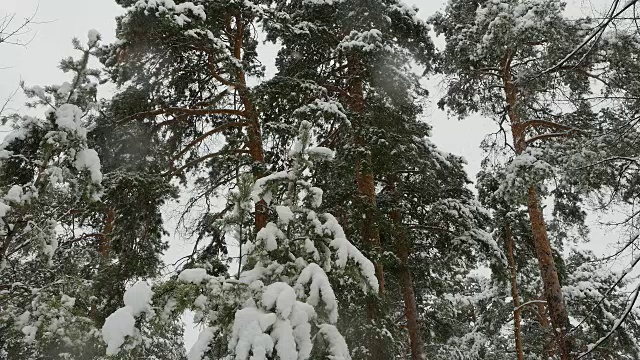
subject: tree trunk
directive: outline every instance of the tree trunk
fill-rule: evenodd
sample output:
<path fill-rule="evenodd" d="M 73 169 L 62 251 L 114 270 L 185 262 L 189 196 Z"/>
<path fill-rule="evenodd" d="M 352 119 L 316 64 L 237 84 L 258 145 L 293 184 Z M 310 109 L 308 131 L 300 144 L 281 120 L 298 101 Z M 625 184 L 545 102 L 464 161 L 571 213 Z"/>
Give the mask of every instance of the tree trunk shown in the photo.
<path fill-rule="evenodd" d="M 409 249 L 404 231 L 402 225 L 402 215 L 400 209 L 396 209 L 391 212 L 391 218 L 393 222 L 397 255 L 400 261 L 399 278 L 402 290 L 404 303 L 405 317 L 407 321 L 407 328 L 409 333 L 411 353 L 411 360 L 423 360 L 422 343 L 420 327 L 418 320 L 417 307 L 412 276 L 409 265 Z"/>
<path fill-rule="evenodd" d="M 538 302 L 536 304 L 537 312 L 540 322 L 541 328 L 547 331 L 551 334 L 553 333 L 551 330 L 551 325 L 548 319 L 547 308 L 544 303 Z M 554 354 L 554 340 L 553 336 L 551 339 L 545 339 L 545 342 L 543 350 L 543 356 L 546 356 L 548 358 L 552 358 Z M 546 298 L 540 295 L 539 300 L 543 300 Z"/>
<path fill-rule="evenodd" d="M 545 221 L 535 188 L 535 184 L 531 184 L 528 190 L 527 203 L 536 254 L 542 278 L 544 292 L 552 323 L 557 348 L 562 360 L 568 360 L 573 358 L 571 353 L 572 341 L 566 336 L 569 329 L 569 320 L 557 272 L 555 261 L 548 237 Z M 517 96 L 518 92 L 517 85 L 512 82 L 511 67 L 512 54 L 507 53 L 504 59 L 503 70 L 503 81 L 507 107 L 507 112 L 510 122 L 516 155 L 522 154 L 527 149 L 526 136 L 526 130 L 517 112 Z"/>
<path fill-rule="evenodd" d="M 109 208 L 106 214 L 105 225 L 103 229 L 102 234 L 99 239 L 98 250 L 100 255 L 103 260 L 108 258 L 110 253 L 111 247 L 111 235 L 113 231 L 113 225 L 115 218 L 115 211 L 113 208 Z"/>
<path fill-rule="evenodd" d="M 572 359 L 571 350 L 571 339 L 566 336 L 570 326 L 567 312 L 563 296 L 551 247 L 549 242 L 545 223 L 535 188 L 531 186 L 528 192 L 528 210 L 530 216 L 535 248 L 542 277 L 545 296 L 550 315 L 557 346 L 563 360 Z"/>
<path fill-rule="evenodd" d="M 362 226 L 362 236 L 364 244 L 367 244 L 374 258 L 374 264 L 377 278 L 379 283 L 379 287 L 378 291 L 380 295 L 384 295 L 385 291 L 385 283 L 383 267 L 378 258 L 381 252 L 381 245 L 379 232 L 377 224 L 376 215 L 377 204 L 375 197 L 375 191 L 373 175 L 370 171 L 361 171 L 362 164 L 359 160 L 356 165 L 358 192 L 364 202 L 366 208 L 364 212 L 365 220 Z"/>
<path fill-rule="evenodd" d="M 514 254 L 514 245 L 510 226 L 508 223 L 505 227 L 505 241 L 506 243 L 508 260 L 511 274 L 511 292 L 514 304 L 514 333 L 516 345 L 517 360 L 524 360 L 522 339 L 521 332 L 521 312 L 517 281 L 517 271 Z"/>
<path fill-rule="evenodd" d="M 246 81 L 246 76 L 244 71 L 239 67 L 236 73 L 237 82 L 239 86 L 237 90 L 245 112 L 250 124 L 248 128 L 248 146 L 250 155 L 254 163 L 252 166 L 252 174 L 255 180 L 264 176 L 264 170 L 265 162 L 263 145 L 261 135 L 260 123 L 258 113 L 253 103 Z M 242 60 L 242 51 L 245 26 L 241 15 L 235 16 L 236 32 L 232 44 L 234 51 L 234 56 L 240 63 Z M 265 227 L 267 222 L 267 204 L 263 199 L 255 204 L 255 226 L 256 232 Z"/>
<path fill-rule="evenodd" d="M 374 175 L 371 166 L 371 160 L 366 156 L 359 156 L 356 162 L 356 181 L 359 196 L 365 207 L 364 214 L 365 220 L 362 225 L 362 243 L 368 247 L 370 256 L 372 256 L 379 285 L 378 294 L 384 297 L 385 285 L 383 267 L 380 261 L 381 247 L 380 236 L 376 218 L 377 208 Z M 349 84 L 349 92 L 351 99 L 348 105 L 353 112 L 357 114 L 354 122 L 355 132 L 355 146 L 360 147 L 367 147 L 365 141 L 358 132 L 363 120 L 358 118 L 365 110 L 363 82 L 360 75 L 360 62 L 354 58 L 350 58 L 348 62 Z M 372 336 L 369 341 L 370 360 L 385 360 L 384 342 L 376 336 Z M 367 313 L 369 318 L 374 321 L 380 317 L 380 308 L 379 299 L 370 296 L 367 306 Z"/>
<path fill-rule="evenodd" d="M 382 296 L 385 291 L 385 284 L 383 271 L 383 267 L 378 258 L 381 250 L 380 236 L 376 218 L 376 208 L 377 208 L 374 177 L 370 159 L 361 157 L 357 159 L 356 168 L 356 180 L 359 194 L 365 205 L 365 221 L 363 222 L 362 233 L 363 243 L 368 245 L 374 258 L 374 263 L 379 284 L 379 292 Z M 364 95 L 364 91 L 362 82 L 359 72 L 359 61 L 350 58 L 349 63 L 350 80 L 349 87 L 349 91 L 352 101 L 349 103 L 351 110 L 358 114 L 362 114 L 365 110 Z M 358 133 L 357 128 L 355 141 L 357 147 L 366 147 L 365 141 Z M 355 122 L 355 126 L 361 125 L 361 119 Z"/>

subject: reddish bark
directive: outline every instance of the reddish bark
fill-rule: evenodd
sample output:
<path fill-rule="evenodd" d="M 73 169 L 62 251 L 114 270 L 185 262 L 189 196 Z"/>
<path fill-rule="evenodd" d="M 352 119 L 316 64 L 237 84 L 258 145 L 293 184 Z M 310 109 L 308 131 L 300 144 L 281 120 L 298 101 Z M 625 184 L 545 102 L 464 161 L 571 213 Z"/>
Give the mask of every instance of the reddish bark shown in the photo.
<path fill-rule="evenodd" d="M 402 215 L 400 209 L 396 209 L 391 212 L 391 219 L 393 220 L 397 255 L 400 261 L 399 278 L 402 290 L 404 303 L 405 316 L 407 323 L 407 329 L 409 333 L 411 353 L 411 360 L 423 360 L 424 356 L 422 350 L 422 342 L 420 326 L 418 319 L 417 307 L 413 281 L 411 271 L 409 265 L 409 248 L 402 225 Z"/>
<path fill-rule="evenodd" d="M 543 215 L 535 189 L 532 185 L 528 192 L 528 208 L 532 227 L 535 249 L 542 277 L 545 296 L 558 349 L 563 360 L 573 358 L 571 354 L 571 339 L 566 336 L 569 329 L 569 325 L 568 313 L 566 309 L 553 254 L 549 241 Z"/>
<path fill-rule="evenodd" d="M 369 247 L 375 268 L 379 286 L 378 292 L 383 297 L 385 290 L 385 283 L 383 267 L 379 259 L 381 252 L 380 235 L 376 218 L 377 205 L 376 200 L 374 176 L 370 159 L 361 157 L 356 160 L 356 182 L 359 195 L 365 207 L 364 214 L 366 220 L 362 225 L 362 243 Z M 365 140 L 359 135 L 359 127 L 363 126 L 360 116 L 365 111 L 364 92 L 363 82 L 360 76 L 360 62 L 354 58 L 349 58 L 347 65 L 347 69 L 349 76 L 348 90 L 350 101 L 348 105 L 356 115 L 354 123 L 356 133 L 355 140 L 356 146 L 362 147 L 366 146 Z M 386 352 L 382 341 L 373 335 L 369 340 L 370 360 L 384 360 Z M 380 317 L 379 300 L 371 296 L 367 305 L 368 318 L 374 321 Z"/>
<path fill-rule="evenodd" d="M 382 296 L 385 291 L 385 282 L 384 278 L 383 267 L 378 258 L 380 254 L 380 236 L 376 218 L 376 200 L 374 176 L 370 159 L 359 158 L 356 163 L 356 180 L 359 194 L 365 205 L 365 214 L 366 221 L 363 222 L 362 233 L 363 243 L 369 245 L 372 254 L 374 258 L 374 263 L 379 284 L 379 292 Z M 349 104 L 352 111 L 358 114 L 365 112 L 364 91 L 362 80 L 360 77 L 360 67 L 357 59 L 350 59 L 348 62 L 348 70 L 350 75 L 349 92 L 351 100 Z M 365 141 L 361 136 L 357 134 L 358 129 L 356 129 L 356 146 L 365 147 Z M 361 119 L 354 122 L 355 127 L 362 126 Z"/>
<path fill-rule="evenodd" d="M 368 245 L 376 259 L 374 263 L 376 274 L 379 284 L 379 294 L 382 295 L 385 293 L 385 282 L 383 270 L 383 266 L 377 258 L 380 254 L 381 250 L 381 245 L 379 232 L 376 219 L 376 210 L 377 206 L 375 196 L 375 191 L 373 175 L 370 171 L 361 171 L 361 161 L 356 164 L 358 191 L 364 202 L 366 208 L 364 213 L 366 220 L 363 222 L 362 231 L 363 242 Z"/>
<path fill-rule="evenodd" d="M 244 107 L 244 115 L 247 119 L 249 123 L 248 130 L 248 146 L 250 155 L 255 164 L 251 169 L 255 180 L 264 176 L 263 169 L 265 161 L 259 117 L 250 95 L 247 85 L 245 72 L 240 67 L 236 72 L 236 82 L 232 84 L 237 87 L 239 97 Z M 234 38 L 230 40 L 233 50 L 233 55 L 238 61 L 242 61 L 242 51 L 245 27 L 241 14 L 235 17 L 236 30 Z M 255 229 L 258 231 L 266 226 L 267 222 L 267 205 L 265 201 L 261 200 L 255 204 Z M 231 30 L 231 20 L 228 19 L 227 27 Z"/>
<path fill-rule="evenodd" d="M 557 272 L 555 261 L 548 237 L 546 226 L 534 183 L 528 189 L 527 203 L 536 254 L 542 278 L 544 293 L 553 326 L 557 350 L 563 360 L 568 360 L 573 358 L 571 353 L 572 341 L 567 335 L 569 328 L 569 320 Z M 516 154 L 520 156 L 527 148 L 526 132 L 527 128 L 535 126 L 521 120 L 517 112 L 518 101 L 517 97 L 518 91 L 517 85 L 512 82 L 511 67 L 512 55 L 508 52 L 504 58 L 503 71 L 503 82 L 507 106 L 507 111 L 510 122 Z"/>
<path fill-rule="evenodd" d="M 548 331 L 549 334 L 552 334 L 551 325 L 549 321 L 547 312 L 547 308 L 543 302 L 536 303 L 537 312 L 540 324 L 543 330 Z M 553 358 L 554 354 L 554 338 L 549 339 L 545 339 L 544 344 L 543 352 L 543 356 L 546 356 L 548 358 Z M 540 296 L 538 300 L 544 300 L 544 296 Z"/>
<path fill-rule="evenodd" d="M 103 259 L 107 259 L 109 257 L 111 248 L 111 236 L 113 231 L 113 227 L 115 218 L 115 210 L 112 208 L 108 209 L 106 214 L 105 225 L 103 229 L 102 233 L 99 239 L 98 249 L 99 253 Z"/>

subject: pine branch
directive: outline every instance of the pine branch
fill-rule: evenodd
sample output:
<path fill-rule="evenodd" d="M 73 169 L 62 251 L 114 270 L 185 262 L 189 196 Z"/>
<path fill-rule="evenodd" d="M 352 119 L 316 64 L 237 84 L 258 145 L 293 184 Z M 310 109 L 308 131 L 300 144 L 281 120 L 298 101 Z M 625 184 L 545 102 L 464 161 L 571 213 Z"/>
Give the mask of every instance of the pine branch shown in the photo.
<path fill-rule="evenodd" d="M 540 303 L 546 304 L 548 302 L 544 300 L 532 300 L 527 302 L 526 302 L 514 308 L 514 311 L 519 311 L 521 310 L 525 307 L 529 305 L 532 305 Z"/>
<path fill-rule="evenodd" d="M 588 355 L 596 349 L 615 333 L 625 320 L 632 311 L 640 293 L 640 283 L 634 291 L 632 296 L 623 313 L 619 318 L 615 320 L 614 325 L 608 333 L 593 344 L 587 346 L 588 350 L 582 354 L 578 355 L 577 359 L 581 359 Z"/>
<path fill-rule="evenodd" d="M 182 166 L 177 169 L 169 171 L 164 173 L 164 175 L 176 175 L 183 172 L 183 170 L 192 166 L 196 165 L 201 162 L 205 160 L 230 153 L 242 153 L 246 154 L 250 152 L 247 150 L 227 150 L 214 153 L 208 154 L 189 162 Z"/>
<path fill-rule="evenodd" d="M 174 115 L 178 114 L 191 115 L 232 115 L 246 117 L 246 112 L 241 110 L 229 109 L 191 109 L 187 108 L 169 107 L 171 108 L 160 109 L 137 113 L 118 122 L 121 123 L 132 120 L 137 120 L 150 117 L 161 115 Z"/>
<path fill-rule="evenodd" d="M 195 139 L 187 145 L 186 145 L 184 149 L 179 152 L 173 159 L 177 159 L 184 155 L 187 151 L 195 146 L 204 140 L 208 137 L 216 133 L 218 133 L 232 127 L 242 127 L 250 125 L 248 122 L 231 122 L 219 126 L 214 128 Z"/>
<path fill-rule="evenodd" d="M 609 294 L 613 291 L 634 268 L 640 261 L 640 256 L 636 256 L 632 261 L 631 265 L 623 271 L 621 276 L 619 276 L 615 283 L 610 286 L 602 297 L 591 309 L 585 318 L 578 323 L 572 330 L 567 333 L 567 336 L 573 332 L 588 320 L 593 314 L 596 308 L 602 304 L 606 299 Z M 633 242 L 631 241 L 629 245 Z"/>
<path fill-rule="evenodd" d="M 544 120 L 534 119 L 536 120 L 528 120 L 523 122 L 518 125 L 523 127 L 523 131 L 530 127 L 538 127 L 538 126 L 542 127 L 553 128 L 568 131 L 577 131 L 577 129 L 569 126 L 550 121 Z"/>
<path fill-rule="evenodd" d="M 566 137 L 570 134 L 570 130 L 565 132 L 557 133 L 550 133 L 538 135 L 531 138 L 525 141 L 526 145 L 530 145 L 536 141 L 544 140 L 561 137 Z"/>
<path fill-rule="evenodd" d="M 599 38 L 604 30 L 613 20 L 617 18 L 625 11 L 636 4 L 639 0 L 629 0 L 623 7 L 621 10 L 616 13 L 614 13 L 612 8 L 611 16 L 607 17 L 605 21 L 604 21 L 599 25 L 572 51 L 557 63 L 551 67 L 541 72 L 540 71 L 540 76 L 544 75 L 557 70 L 565 64 L 575 55 L 581 50 L 588 45 L 591 41 L 597 37 Z"/>

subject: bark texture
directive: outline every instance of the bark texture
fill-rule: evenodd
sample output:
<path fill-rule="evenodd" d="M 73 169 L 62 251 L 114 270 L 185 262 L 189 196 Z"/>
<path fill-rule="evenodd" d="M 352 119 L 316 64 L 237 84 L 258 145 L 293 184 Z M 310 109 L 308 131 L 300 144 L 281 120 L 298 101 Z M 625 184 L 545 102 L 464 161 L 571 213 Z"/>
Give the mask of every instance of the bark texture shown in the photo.
<path fill-rule="evenodd" d="M 112 235 L 115 218 L 115 209 L 111 208 L 107 210 L 105 221 L 105 225 L 102 232 L 101 236 L 99 238 L 99 243 L 98 250 L 103 260 L 109 258 L 111 247 L 111 235 Z"/>
<path fill-rule="evenodd" d="M 406 236 L 402 226 L 402 215 L 400 210 L 396 209 L 390 214 L 393 221 L 397 255 L 400 261 L 399 278 L 403 296 L 405 316 L 410 340 L 411 356 L 411 360 L 424 360 L 420 327 L 418 319 L 417 306 L 412 275 L 409 265 L 409 247 L 406 240 Z"/>
<path fill-rule="evenodd" d="M 549 240 L 541 206 L 535 187 L 536 184 L 531 184 L 528 190 L 527 199 L 527 204 L 536 255 L 541 273 L 545 298 L 549 312 L 556 344 L 557 352 L 562 360 L 573 359 L 572 350 L 572 341 L 567 335 L 569 328 L 569 319 L 559 280 L 556 266 Z M 518 87 L 512 80 L 511 66 L 512 54 L 508 52 L 504 57 L 503 68 L 503 81 L 508 115 L 512 132 L 515 150 L 517 155 L 523 154 L 527 147 L 526 131 L 530 127 L 535 127 L 532 122 L 523 122 L 517 111 L 518 103 Z"/>
<path fill-rule="evenodd" d="M 366 156 L 359 156 L 356 162 L 356 179 L 358 194 L 365 208 L 364 212 L 365 220 L 362 225 L 361 234 L 363 243 L 370 250 L 379 284 L 378 294 L 384 297 L 385 289 L 384 269 L 379 259 L 381 251 L 380 235 L 377 222 L 377 208 L 374 175 L 370 159 Z M 349 76 L 348 91 L 350 100 L 348 106 L 356 114 L 354 124 L 356 134 L 355 139 L 355 146 L 366 148 L 366 143 L 359 133 L 363 121 L 362 117 L 365 111 L 364 88 L 361 76 L 361 68 L 359 60 L 355 58 L 350 58 L 347 64 L 347 69 Z M 368 348 L 370 355 L 370 360 L 386 360 L 384 342 L 373 335 L 368 341 Z M 367 313 L 370 320 L 375 321 L 380 318 L 380 300 L 372 295 L 367 303 Z"/>

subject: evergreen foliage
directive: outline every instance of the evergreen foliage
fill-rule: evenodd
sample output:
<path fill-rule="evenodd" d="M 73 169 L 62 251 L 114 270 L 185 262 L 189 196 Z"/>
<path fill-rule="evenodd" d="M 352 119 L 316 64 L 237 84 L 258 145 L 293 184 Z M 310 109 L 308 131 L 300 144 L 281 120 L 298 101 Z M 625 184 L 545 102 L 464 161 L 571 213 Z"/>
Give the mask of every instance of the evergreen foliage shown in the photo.
<path fill-rule="evenodd" d="M 91 29 L 86 43 L 72 40 L 81 57 L 61 60 L 60 69 L 73 77 L 59 86 L 21 86 L 29 100 L 26 111 L 1 118 L 14 129 L 0 142 L 0 359 L 376 360 L 399 359 L 639 359 L 640 316 L 636 304 L 640 289 L 633 271 L 640 259 L 633 251 L 637 244 L 638 158 L 639 34 L 635 18 L 622 18 L 617 0 L 603 22 L 566 16 L 565 4 L 554 0 L 450 0 L 444 10 L 425 21 L 399 0 L 116 0 L 126 11 L 117 19 L 116 42 L 102 46 L 100 34 Z M 460 119 L 476 113 L 493 119 L 500 129 L 481 144 L 484 160 L 474 188 L 465 171 L 465 159 L 442 151 L 431 141 L 431 127 L 422 115 L 429 94 L 420 81 L 435 74 L 444 78 L 446 89 L 438 105 Z M 621 208 L 629 214 L 618 224 L 630 238 L 611 255 L 603 258 L 586 249 L 594 213 L 608 215 Z M 181 235 L 193 245 L 192 252 L 171 265 L 164 263 L 169 235 Z M 260 40 L 277 45 L 275 76 L 266 79 Z M 201 332 L 190 350 L 184 347 L 182 318 L 189 311 Z M 98 99 L 98 85 L 108 83 L 116 87 L 109 99 Z M 179 224 L 169 227 L 165 213 L 179 211 Z M 439 50 L 433 44 L 433 33 L 444 36 L 445 46 Z M 97 58 L 102 69 L 88 66 Z M 629 263 L 619 261 L 632 252 Z"/>

